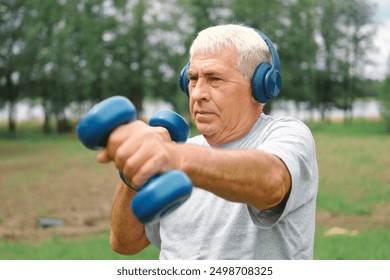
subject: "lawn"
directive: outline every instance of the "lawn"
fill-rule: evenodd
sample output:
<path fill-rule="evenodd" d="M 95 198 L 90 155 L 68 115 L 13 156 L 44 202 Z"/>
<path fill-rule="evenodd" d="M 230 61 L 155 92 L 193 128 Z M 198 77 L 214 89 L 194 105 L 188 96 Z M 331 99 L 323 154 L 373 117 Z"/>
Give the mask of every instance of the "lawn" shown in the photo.
<path fill-rule="evenodd" d="M 135 256 L 131 257 L 118 255 L 109 248 L 110 209 L 118 173 L 111 164 L 105 165 L 97 164 L 95 160 L 96 152 L 85 149 L 78 141 L 74 135 L 62 136 L 54 135 L 46 137 L 38 133 L 28 125 L 22 127 L 22 131 L 17 137 L 4 133 L 4 126 L 0 126 L 0 259 L 158 259 L 158 249 L 152 246 Z M 314 123 L 309 125 L 313 132 L 316 141 L 317 155 L 320 171 L 320 182 L 317 203 L 318 216 L 315 243 L 315 259 L 390 259 L 390 251 L 386 245 L 390 243 L 390 171 L 390 136 L 385 134 L 383 123 L 363 121 L 357 121 L 349 124 L 337 123 Z M 55 217 L 63 220 L 66 224 L 63 228 L 41 229 L 36 225 L 38 217 Z"/>
<path fill-rule="evenodd" d="M 21 259 L 28 260 L 112 260 L 145 260 L 158 259 L 159 251 L 155 246 L 151 245 L 147 248 L 138 254 L 133 256 L 127 256 L 118 254 L 111 250 L 108 240 L 109 240 L 109 236 L 108 232 L 103 234 L 98 234 L 82 238 L 65 238 L 54 236 L 36 243 L 28 242 L 17 242 L 6 240 L 0 240 L 0 259 L 17 260 Z"/>

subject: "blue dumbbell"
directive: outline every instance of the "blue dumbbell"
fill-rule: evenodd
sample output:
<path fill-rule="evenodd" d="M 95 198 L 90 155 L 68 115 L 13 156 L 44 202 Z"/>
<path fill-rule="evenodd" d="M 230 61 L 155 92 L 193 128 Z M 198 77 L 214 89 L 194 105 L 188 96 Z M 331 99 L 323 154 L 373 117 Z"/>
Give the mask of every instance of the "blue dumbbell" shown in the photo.
<path fill-rule="evenodd" d="M 142 187 L 134 197 L 131 204 L 132 211 L 140 222 L 145 223 L 149 223 L 157 221 L 161 218 L 174 210 L 190 197 L 192 189 L 192 182 L 184 172 L 177 170 L 173 170 L 153 177 Z M 88 149 L 100 149 L 105 147 L 110 133 L 119 126 L 135 120 L 137 115 L 135 107 L 127 98 L 120 96 L 114 96 L 103 101 L 94 106 L 85 116 L 80 122 L 77 127 L 77 133 L 80 140 Z M 179 115 L 171 111 L 161 111 L 153 115 L 149 123 L 152 126 L 161 126 L 167 129 L 173 141 L 180 142 L 185 142 L 189 135 L 189 127 L 186 121 Z M 122 180 L 130 187 L 124 178 L 120 172 Z"/>

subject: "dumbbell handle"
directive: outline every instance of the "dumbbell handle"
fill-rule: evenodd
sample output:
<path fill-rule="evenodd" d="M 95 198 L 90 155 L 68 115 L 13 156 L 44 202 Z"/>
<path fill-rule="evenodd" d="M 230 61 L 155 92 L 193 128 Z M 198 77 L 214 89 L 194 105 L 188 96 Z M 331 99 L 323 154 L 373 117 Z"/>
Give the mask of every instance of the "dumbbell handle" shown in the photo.
<path fill-rule="evenodd" d="M 158 127 L 160 126 L 165 128 L 168 132 L 172 141 L 177 142 L 185 142 L 188 138 L 190 133 L 190 129 L 188 123 L 178 114 L 172 111 L 165 110 L 161 110 L 154 114 L 149 121 L 149 125 L 153 127 Z M 119 172 L 120 177 L 125 184 L 132 189 L 139 192 L 139 189 L 134 188 L 125 178 L 122 172 Z M 149 183 L 155 177 L 153 177 L 147 182 Z M 159 176 L 158 174 L 154 176 Z"/>

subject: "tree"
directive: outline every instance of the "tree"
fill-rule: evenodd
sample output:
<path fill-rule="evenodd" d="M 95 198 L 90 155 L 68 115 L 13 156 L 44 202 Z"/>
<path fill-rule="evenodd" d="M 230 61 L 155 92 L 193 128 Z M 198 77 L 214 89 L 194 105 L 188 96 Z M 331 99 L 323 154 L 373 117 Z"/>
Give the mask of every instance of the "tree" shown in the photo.
<path fill-rule="evenodd" d="M 280 47 L 280 58 L 282 62 L 283 90 L 280 98 L 290 99 L 298 102 L 307 102 L 312 108 L 316 101 L 314 93 L 313 95 L 316 76 L 316 57 L 318 50 L 318 46 L 314 38 L 316 33 L 315 16 L 315 6 L 312 0 L 299 0 L 286 2 L 284 8 L 287 14 L 283 23 L 283 36 L 279 40 L 278 44 Z"/>
<path fill-rule="evenodd" d="M 24 23 L 23 27 L 31 26 L 32 30 L 27 36 L 29 44 L 26 46 L 30 49 L 36 50 L 35 55 L 25 62 L 33 69 L 28 76 L 29 82 L 33 87 L 26 89 L 26 96 L 39 99 L 44 110 L 44 115 L 43 132 L 48 133 L 51 131 L 50 118 L 54 111 L 58 112 L 59 108 L 55 106 L 53 100 L 60 100 L 57 97 L 57 89 L 61 81 L 59 75 L 65 65 L 59 64 L 58 59 L 61 63 L 61 56 L 63 53 L 63 40 L 59 44 L 56 37 L 59 32 L 63 32 L 64 24 L 61 20 L 60 16 L 63 10 L 61 5 L 56 1 L 47 1 L 43 2 L 35 0 L 32 0 L 25 4 L 25 7 L 29 12 Z M 60 49 L 55 48 L 60 46 Z"/>
<path fill-rule="evenodd" d="M 363 78 L 359 76 L 359 69 L 365 61 L 365 54 L 371 40 L 372 31 L 366 27 L 371 23 L 373 14 L 372 9 L 372 5 L 363 0 L 330 0 L 328 1 L 318 1 L 317 25 L 320 37 L 319 48 L 320 46 L 319 59 L 320 70 L 316 84 L 317 101 L 317 105 L 320 109 L 322 118 L 325 118 L 325 112 L 335 106 L 340 107 L 346 111 L 351 110 L 352 104 L 359 88 L 358 82 Z"/>
<path fill-rule="evenodd" d="M 35 26 L 35 33 L 31 33 L 31 43 L 29 47 L 37 50 L 34 58 L 27 62 L 33 65 L 34 70 L 28 75 L 33 89 L 28 97 L 41 101 L 44 111 L 43 132 L 48 133 L 52 131 L 50 119 L 54 117 L 56 121 L 56 130 L 61 133 L 71 131 L 72 127 L 66 114 L 66 110 L 73 101 L 94 100 L 100 100 L 104 98 L 103 91 L 103 75 L 105 67 L 104 62 L 105 58 L 104 43 L 102 39 L 105 29 L 112 25 L 112 19 L 103 13 L 102 2 L 97 0 L 81 1 L 72 0 L 64 1 L 46 1 L 42 5 L 41 1 L 31 0 L 25 5 L 30 12 L 26 26 Z"/>
<path fill-rule="evenodd" d="M 368 62 L 365 54 L 371 43 L 374 32 L 374 28 L 372 23 L 374 13 L 372 4 L 369 3 L 363 0 L 350 0 L 348 1 L 344 1 L 343 16 L 341 20 L 343 33 L 342 43 L 343 49 L 343 58 L 340 62 L 340 71 L 343 78 L 341 93 L 336 100 L 336 106 L 343 109 L 345 113 L 345 120 L 352 118 L 352 105 L 356 97 L 361 95 L 360 91 L 362 88 L 361 84 L 364 77 L 361 76 L 361 70 Z"/>
<path fill-rule="evenodd" d="M 16 1 L 7 0 L 0 4 L 0 41 L 2 42 L 0 46 L 0 99 L 3 104 L 8 103 L 8 131 L 12 133 L 16 132 L 16 104 L 20 96 L 20 91 L 22 80 L 21 72 L 24 67 L 24 59 L 26 47 L 26 42 L 24 38 L 23 21 L 24 21 L 25 11 L 22 0 Z"/>
<path fill-rule="evenodd" d="M 159 3 L 160 4 L 150 8 L 147 12 L 146 17 L 149 24 L 148 37 L 148 41 L 150 45 L 150 50 L 147 55 L 149 68 L 145 86 L 146 86 L 145 97 L 150 99 L 167 101 L 172 104 L 175 110 L 183 114 L 188 114 L 188 98 L 180 92 L 178 81 L 178 77 L 181 70 L 187 62 L 188 59 L 186 41 L 190 36 L 193 36 L 188 8 L 182 1 L 174 0 L 170 0 Z"/>
<path fill-rule="evenodd" d="M 116 1 L 117 17 L 118 24 L 116 29 L 112 31 L 114 38 L 109 44 L 108 49 L 112 56 L 112 62 L 109 69 L 110 91 L 119 94 L 127 96 L 134 104 L 139 114 L 142 114 L 142 106 L 145 94 L 145 83 L 150 68 L 155 65 L 148 60 L 148 54 L 151 50 L 148 40 L 148 24 L 145 20 L 145 15 L 151 1 Z"/>
<path fill-rule="evenodd" d="M 390 133 L 390 57 L 389 55 L 388 62 L 388 72 L 387 76 L 380 87 L 379 92 L 379 98 L 381 105 L 381 111 L 386 125 L 386 129 L 387 133 Z"/>
<path fill-rule="evenodd" d="M 367 28 L 372 19 L 372 7 L 363 0 L 331 0 L 327 1 L 307 0 L 272 1 L 260 0 L 212 0 L 208 1 L 182 0 L 112 0 L 108 1 L 92 0 L 59 0 L 51 1 L 29 0 L 3 0 L 0 7 L 0 106 L 8 105 L 9 111 L 8 130 L 16 130 L 15 105 L 22 98 L 39 102 L 44 109 L 43 131 L 47 133 L 53 130 L 52 123 L 53 118 L 58 132 L 66 132 L 72 128 L 67 110 L 76 103 L 90 105 L 112 95 L 125 95 L 132 100 L 142 115 L 144 99 L 162 99 L 171 103 L 181 113 L 188 111 L 188 99 L 180 91 L 178 84 L 178 75 L 188 60 L 188 49 L 197 32 L 206 27 L 222 23 L 241 22 L 260 29 L 275 43 L 280 57 L 283 86 L 280 97 L 299 101 L 309 101 L 310 105 L 320 109 L 324 118 L 328 109 L 337 106 L 348 111 L 355 97 L 365 94 L 366 89 L 361 84 L 364 79 L 358 71 L 366 61 L 365 51 L 371 42 L 372 29 Z M 272 102 L 265 107 L 266 112 L 271 110 Z"/>

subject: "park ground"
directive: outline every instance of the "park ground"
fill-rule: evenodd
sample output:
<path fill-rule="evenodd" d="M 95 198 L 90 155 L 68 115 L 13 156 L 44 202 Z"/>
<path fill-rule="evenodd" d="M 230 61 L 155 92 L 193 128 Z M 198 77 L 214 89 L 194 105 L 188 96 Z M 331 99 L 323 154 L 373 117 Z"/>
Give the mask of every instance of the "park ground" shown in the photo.
<path fill-rule="evenodd" d="M 72 240 L 81 240 L 96 236 L 107 235 L 110 229 L 111 204 L 118 177 L 117 172 L 112 164 L 100 165 L 95 160 L 96 152 L 85 149 L 73 135 L 62 136 L 54 135 L 47 137 L 33 133 L 27 133 L 12 137 L 3 133 L 0 139 L 0 242 L 15 243 L 39 244 L 53 238 Z M 390 159 L 390 136 L 385 134 L 379 124 L 364 121 L 357 124 L 313 124 L 312 129 L 316 140 L 317 154 L 320 170 L 320 185 L 318 198 L 317 217 L 316 250 L 337 250 L 330 248 L 329 243 L 332 238 L 342 238 L 341 242 L 352 242 L 356 240 L 373 245 L 375 251 L 381 250 L 390 239 Z M 352 247 L 350 255 L 336 255 L 343 253 L 333 252 L 319 254 L 317 258 L 366 258 L 360 253 L 355 255 Z M 54 218 L 63 222 L 64 226 L 44 228 L 38 225 L 41 218 Z M 369 259 L 390 258 L 390 247 L 378 255 L 366 255 Z M 0 259 L 7 259 L 7 252 L 0 252 Z"/>

